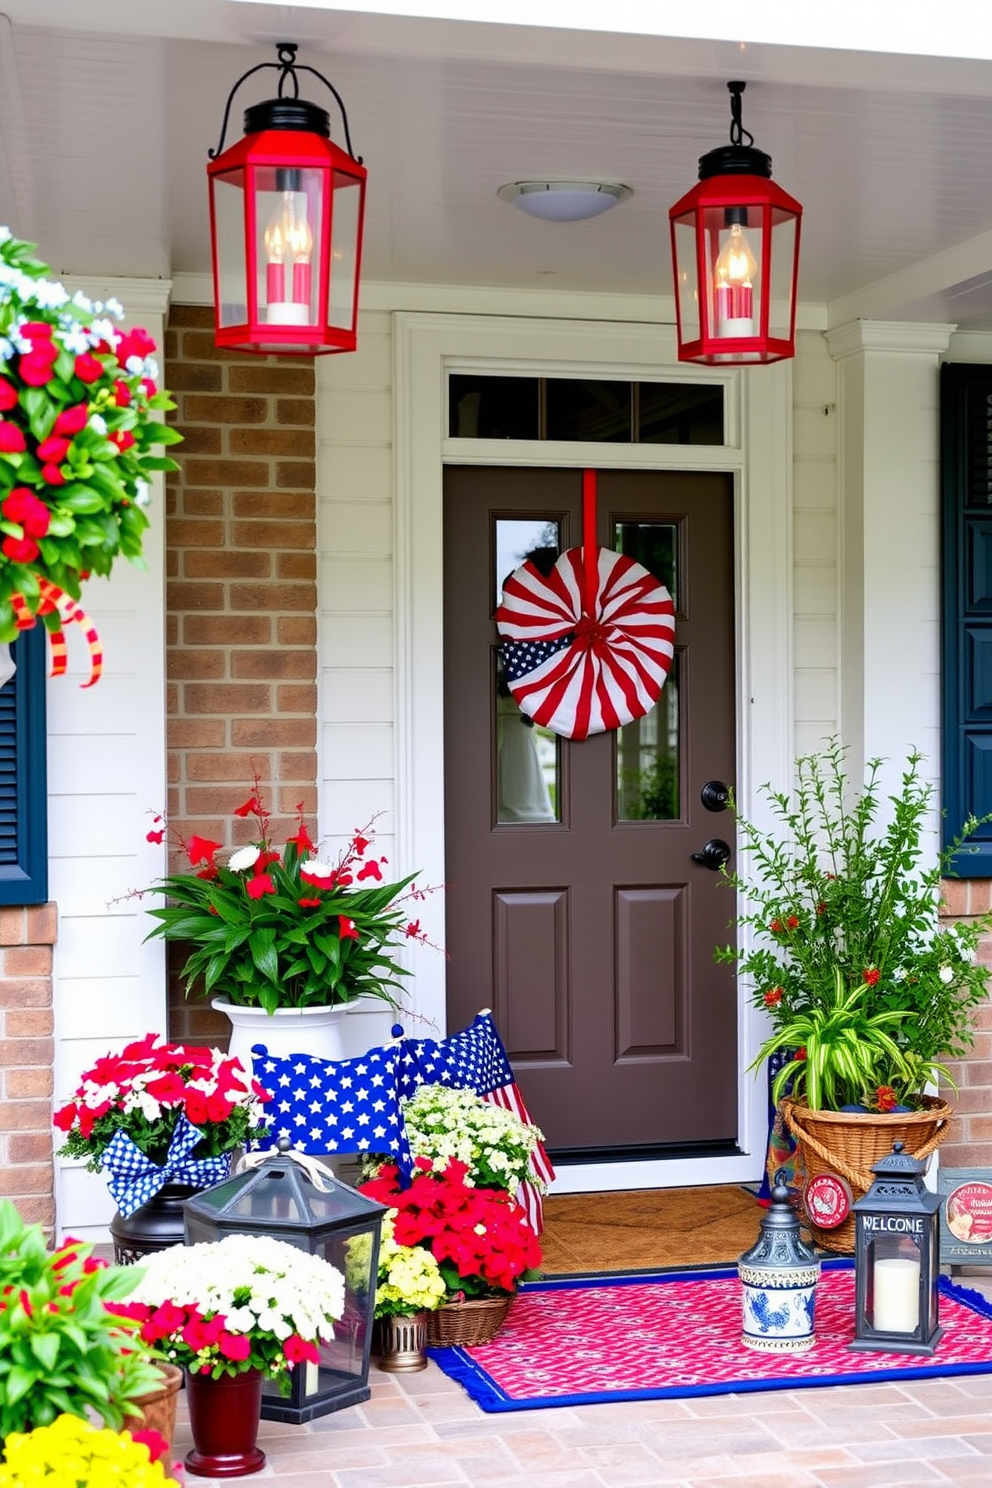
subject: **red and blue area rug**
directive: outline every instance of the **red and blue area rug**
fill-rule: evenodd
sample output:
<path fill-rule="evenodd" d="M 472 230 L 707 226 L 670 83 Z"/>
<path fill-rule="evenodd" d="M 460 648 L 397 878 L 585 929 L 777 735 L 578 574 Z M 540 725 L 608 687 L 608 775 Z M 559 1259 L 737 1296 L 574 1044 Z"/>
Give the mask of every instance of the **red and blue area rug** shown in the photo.
<path fill-rule="evenodd" d="M 992 1372 L 992 1307 L 980 1294 L 940 1278 L 940 1319 L 944 1332 L 933 1357 L 853 1352 L 848 1347 L 854 1332 L 854 1273 L 850 1261 L 824 1262 L 816 1300 L 816 1345 L 802 1355 L 766 1354 L 741 1345 L 741 1294 L 736 1269 L 545 1281 L 522 1287 L 503 1331 L 492 1343 L 475 1347 L 431 1350 L 431 1357 L 488 1413 L 602 1402 L 658 1399 Z"/>

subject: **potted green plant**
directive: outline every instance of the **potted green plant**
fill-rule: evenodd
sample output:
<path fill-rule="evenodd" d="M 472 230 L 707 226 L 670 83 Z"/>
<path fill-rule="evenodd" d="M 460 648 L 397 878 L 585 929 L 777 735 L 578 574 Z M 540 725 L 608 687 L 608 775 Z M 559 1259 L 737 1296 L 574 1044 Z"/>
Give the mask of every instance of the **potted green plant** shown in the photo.
<path fill-rule="evenodd" d="M 116 1431 L 141 1412 L 133 1403 L 161 1386 L 161 1375 L 137 1335 L 137 1325 L 109 1310 L 133 1290 L 139 1278 L 134 1269 L 107 1266 L 92 1255 L 92 1247 L 70 1239 L 54 1251 L 48 1251 L 41 1225 L 25 1225 L 13 1203 L 3 1200 L 0 1204 L 0 1437 L 50 1424 L 63 1414 L 84 1416 L 91 1411 Z"/>
<path fill-rule="evenodd" d="M 409 910 L 428 891 L 412 887 L 415 874 L 396 882 L 383 882 L 386 859 L 374 853 L 374 824 L 356 832 L 334 864 L 320 859 L 300 809 L 297 832 L 281 846 L 273 845 L 268 812 L 256 781 L 251 796 L 234 814 L 257 823 L 256 839 L 221 858 L 222 844 L 197 836 L 177 841 L 191 869 L 171 874 L 153 887 L 167 902 L 148 912 L 157 923 L 149 935 L 180 943 L 187 954 L 182 972 L 187 995 L 213 995 L 213 1006 L 230 1017 L 234 1030 L 228 1051 L 250 1069 L 252 1044 L 262 1040 L 272 1053 L 289 1054 L 304 1048 L 327 1059 L 344 1057 L 338 1022 L 345 1007 L 364 996 L 397 1008 L 407 970 L 394 959 L 399 946 L 411 940 L 426 942 L 426 934 Z M 160 842 L 168 831 L 164 819 L 158 816 L 148 838 Z"/>
<path fill-rule="evenodd" d="M 724 880 L 740 895 L 736 923 L 752 932 L 745 945 L 718 948 L 717 960 L 736 963 L 747 979 L 754 1003 L 769 1014 L 773 1026 L 752 1067 L 760 1068 L 772 1053 L 787 1059 L 774 1084 L 787 1123 L 800 1142 L 808 1173 L 829 1167 L 863 1192 L 871 1183 L 870 1166 L 898 1137 L 919 1153 L 932 1151 L 946 1133 L 952 1109 L 925 1089 L 947 1073 L 940 1061 L 964 1056 L 973 1041 L 973 1010 L 986 997 L 986 970 L 976 960 L 978 941 L 989 925 L 985 920 L 943 925 L 938 918 L 941 879 L 949 872 L 949 859 L 979 824 L 972 820 L 947 852 L 929 854 L 934 791 L 921 775 L 923 756 L 915 750 L 908 756 L 897 792 L 883 802 L 879 759 L 869 761 L 863 786 L 855 790 L 846 772 L 844 747 L 832 739 L 821 754 L 798 759 L 793 793 L 764 790 L 777 825 L 766 831 L 738 815 L 745 869 L 724 872 Z"/>

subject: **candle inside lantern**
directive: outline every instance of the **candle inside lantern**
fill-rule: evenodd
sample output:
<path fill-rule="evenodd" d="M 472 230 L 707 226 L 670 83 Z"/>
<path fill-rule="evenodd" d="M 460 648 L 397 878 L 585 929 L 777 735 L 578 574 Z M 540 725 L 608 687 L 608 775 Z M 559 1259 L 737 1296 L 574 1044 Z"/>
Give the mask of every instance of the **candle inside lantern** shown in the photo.
<path fill-rule="evenodd" d="M 269 324 L 304 325 L 311 323 L 311 259 L 313 248 L 313 234 L 307 219 L 307 200 L 305 191 L 286 189 L 281 192 L 281 199 L 265 231 L 264 238 L 267 257 L 266 286 L 266 319 Z M 286 267 L 292 268 L 288 300 Z"/>
<path fill-rule="evenodd" d="M 906 1257 L 886 1257 L 876 1259 L 873 1269 L 873 1295 L 872 1326 L 876 1331 L 913 1334 L 919 1325 L 920 1281 L 920 1262 L 918 1258 Z"/>
<path fill-rule="evenodd" d="M 757 262 L 738 221 L 731 223 L 729 235 L 715 263 L 715 289 L 716 333 L 723 337 L 749 337 L 754 335 L 752 282 L 757 270 Z"/>

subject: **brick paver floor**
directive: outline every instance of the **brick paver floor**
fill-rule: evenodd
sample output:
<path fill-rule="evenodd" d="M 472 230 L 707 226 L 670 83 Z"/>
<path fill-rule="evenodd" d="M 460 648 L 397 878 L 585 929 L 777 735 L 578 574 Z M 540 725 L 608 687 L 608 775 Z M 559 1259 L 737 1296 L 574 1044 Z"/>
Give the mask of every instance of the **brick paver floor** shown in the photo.
<path fill-rule="evenodd" d="M 269 1459 L 264 1470 L 243 1482 L 277 1481 L 286 1488 L 431 1488 L 435 1485 L 526 1485 L 530 1488 L 620 1488 L 656 1484 L 671 1488 L 919 1488 L 950 1484 L 982 1488 L 992 1485 L 992 1375 L 905 1383 L 820 1388 L 676 1401 L 607 1404 L 486 1415 L 431 1362 L 427 1371 L 406 1377 L 388 1376 L 372 1366 L 372 1399 L 301 1427 L 263 1422 L 259 1439 Z M 180 1458 L 191 1444 L 181 1405 L 175 1455 Z"/>

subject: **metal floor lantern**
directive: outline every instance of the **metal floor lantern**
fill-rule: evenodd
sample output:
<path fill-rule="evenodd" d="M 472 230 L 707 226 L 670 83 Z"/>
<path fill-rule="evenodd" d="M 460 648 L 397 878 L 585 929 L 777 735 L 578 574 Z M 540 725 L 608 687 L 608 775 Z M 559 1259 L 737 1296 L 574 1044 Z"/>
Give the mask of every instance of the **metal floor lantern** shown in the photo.
<path fill-rule="evenodd" d="M 856 1227 L 855 1279 L 856 1283 L 855 1350 L 922 1355 L 932 1355 L 942 1333 L 939 1323 L 939 1216 L 941 1197 L 925 1188 L 922 1175 L 928 1165 L 905 1152 L 903 1142 L 895 1142 L 891 1154 L 871 1166 L 876 1178 L 866 1195 L 853 1205 Z"/>
<path fill-rule="evenodd" d="M 265 1383 L 261 1413 L 263 1419 L 300 1423 L 367 1400 L 371 1395 L 368 1378 L 378 1270 L 378 1255 L 384 1207 L 337 1180 L 312 1158 L 299 1159 L 290 1152 L 288 1139 L 281 1138 L 276 1151 L 258 1163 L 197 1193 L 183 1205 L 187 1244 L 219 1241 L 232 1234 L 262 1235 L 288 1242 L 333 1264 L 345 1277 L 345 1306 L 342 1318 L 335 1324 L 333 1341 L 319 1346 L 320 1362 L 293 1369 L 290 1396 L 282 1396 L 274 1382 Z"/>
<path fill-rule="evenodd" d="M 284 42 L 277 47 L 278 62 L 258 64 L 239 79 L 228 97 L 218 149 L 209 151 L 208 177 L 215 302 L 215 339 L 219 346 L 261 353 L 309 355 L 356 350 L 358 294 L 367 174 L 360 157 L 354 157 L 344 103 L 333 85 L 312 67 L 295 64 L 297 45 Z M 233 98 L 241 84 L 255 73 L 272 67 L 280 70 L 278 96 L 245 109 L 244 138 L 223 150 Z M 299 96 L 299 72 L 309 72 L 328 88 L 340 108 L 347 151 L 331 141 L 329 112 Z"/>
<path fill-rule="evenodd" d="M 743 127 L 741 99 L 746 83 L 728 82 L 732 102 L 731 143 L 708 152 L 699 159 L 699 182 L 669 210 L 675 287 L 679 361 L 725 365 L 767 363 L 794 356 L 801 205 L 771 179 L 772 157 L 755 147 L 753 136 Z"/>

